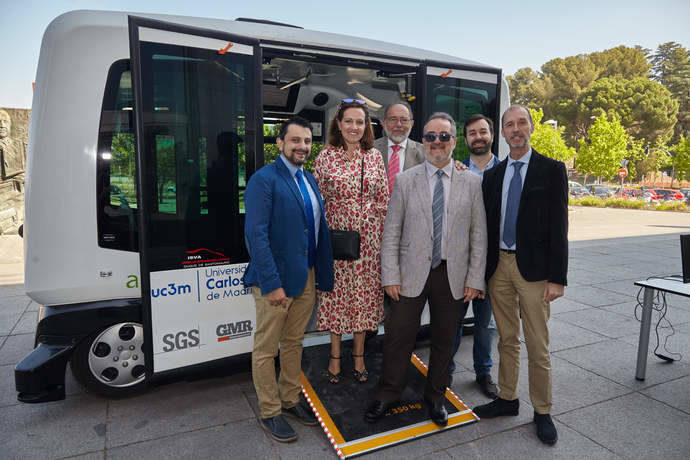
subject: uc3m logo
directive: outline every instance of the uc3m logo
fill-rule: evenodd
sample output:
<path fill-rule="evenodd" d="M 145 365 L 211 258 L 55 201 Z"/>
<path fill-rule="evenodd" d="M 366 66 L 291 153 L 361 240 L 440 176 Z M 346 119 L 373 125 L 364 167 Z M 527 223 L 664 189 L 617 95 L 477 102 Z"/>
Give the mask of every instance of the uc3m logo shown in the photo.
<path fill-rule="evenodd" d="M 199 329 L 194 329 L 187 331 L 182 331 L 174 333 L 165 334 L 162 339 L 164 345 L 162 349 L 166 352 L 196 347 L 200 346 L 200 336 Z"/>
<path fill-rule="evenodd" d="M 191 286 L 186 284 L 181 284 L 169 283 L 167 287 L 159 288 L 152 288 L 151 292 L 151 296 L 155 298 L 161 296 L 165 297 L 168 296 L 173 296 L 183 294 L 187 294 L 192 292 Z"/>

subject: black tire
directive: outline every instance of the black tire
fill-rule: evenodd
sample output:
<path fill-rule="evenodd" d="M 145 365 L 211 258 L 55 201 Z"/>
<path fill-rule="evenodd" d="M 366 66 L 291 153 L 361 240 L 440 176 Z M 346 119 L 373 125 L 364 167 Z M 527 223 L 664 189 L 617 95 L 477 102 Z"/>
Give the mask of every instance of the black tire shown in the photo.
<path fill-rule="evenodd" d="M 147 385 L 145 375 L 145 362 L 143 348 L 143 329 L 141 323 L 131 322 L 114 324 L 94 332 L 81 341 L 77 346 L 70 362 L 71 369 L 76 379 L 87 391 L 111 398 L 115 398 L 129 396 L 143 391 Z"/>

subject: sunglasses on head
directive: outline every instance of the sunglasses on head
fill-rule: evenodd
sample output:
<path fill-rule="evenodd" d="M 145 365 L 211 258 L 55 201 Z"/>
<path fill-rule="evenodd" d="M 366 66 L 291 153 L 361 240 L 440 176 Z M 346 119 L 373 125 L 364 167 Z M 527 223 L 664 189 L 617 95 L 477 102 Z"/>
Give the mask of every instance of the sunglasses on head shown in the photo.
<path fill-rule="evenodd" d="M 345 103 L 357 103 L 362 105 L 366 105 L 366 103 L 364 100 L 358 99 L 343 99 L 342 102 Z"/>
<path fill-rule="evenodd" d="M 454 136 L 446 132 L 442 132 L 438 134 L 434 133 L 425 133 L 423 136 L 424 140 L 431 143 L 431 142 L 435 142 L 437 138 L 438 138 L 440 142 L 449 142 L 453 137 Z"/>

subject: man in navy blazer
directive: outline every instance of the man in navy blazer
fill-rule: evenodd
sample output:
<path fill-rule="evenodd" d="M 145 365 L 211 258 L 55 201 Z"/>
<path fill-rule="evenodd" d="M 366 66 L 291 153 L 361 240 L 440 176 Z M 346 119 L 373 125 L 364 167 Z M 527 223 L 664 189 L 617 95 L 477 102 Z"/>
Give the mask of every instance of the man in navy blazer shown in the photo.
<path fill-rule="evenodd" d="M 298 116 L 285 121 L 276 140 L 281 154 L 274 162 L 263 167 L 250 178 L 245 191 L 245 237 L 250 259 L 244 278 L 245 285 L 252 286 L 256 305 L 256 325 L 252 358 L 252 376 L 259 403 L 261 426 L 274 439 L 281 442 L 296 440 L 297 434 L 282 416 L 287 415 L 306 425 L 317 425 L 316 418 L 300 399 L 300 376 L 303 336 L 314 306 L 316 290 L 328 291 L 333 289 L 333 261 L 329 230 L 326 221 L 323 201 L 314 177 L 302 167 L 311 152 L 312 131 L 309 122 Z M 274 359 L 280 347 L 280 375 L 276 382 Z"/>
<path fill-rule="evenodd" d="M 474 408 L 475 413 L 483 418 L 518 414 L 519 402 L 517 390 L 520 364 L 520 325 L 521 323 L 528 355 L 529 393 L 534 412 L 537 436 L 545 444 L 554 444 L 557 440 L 557 432 L 550 415 L 552 404 L 552 392 L 548 321 L 550 314 L 550 302 L 562 296 L 567 282 L 568 248 L 567 172 L 563 163 L 543 156 L 530 147 L 530 138 L 535 126 L 530 113 L 525 107 L 514 105 L 507 109 L 502 118 L 502 133 L 510 148 L 510 155 L 497 166 L 485 172 L 482 185 L 487 219 L 488 247 L 486 273 L 493 311 L 500 338 L 498 346 L 499 356 L 498 397 L 490 403 Z"/>

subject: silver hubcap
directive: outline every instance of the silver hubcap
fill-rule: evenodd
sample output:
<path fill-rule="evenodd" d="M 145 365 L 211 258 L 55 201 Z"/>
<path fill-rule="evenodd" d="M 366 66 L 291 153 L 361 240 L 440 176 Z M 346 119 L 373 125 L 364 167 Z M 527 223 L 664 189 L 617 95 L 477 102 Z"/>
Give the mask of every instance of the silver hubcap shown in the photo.
<path fill-rule="evenodd" d="M 88 358 L 89 367 L 94 377 L 103 384 L 112 387 L 126 387 L 134 385 L 143 381 L 145 377 L 145 363 L 143 351 L 143 342 L 144 336 L 141 324 L 135 323 L 120 323 L 107 328 L 95 339 L 91 345 Z"/>

